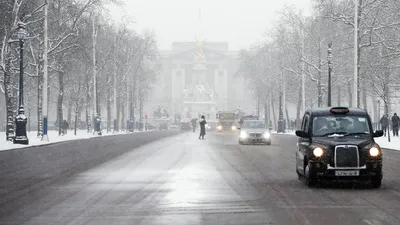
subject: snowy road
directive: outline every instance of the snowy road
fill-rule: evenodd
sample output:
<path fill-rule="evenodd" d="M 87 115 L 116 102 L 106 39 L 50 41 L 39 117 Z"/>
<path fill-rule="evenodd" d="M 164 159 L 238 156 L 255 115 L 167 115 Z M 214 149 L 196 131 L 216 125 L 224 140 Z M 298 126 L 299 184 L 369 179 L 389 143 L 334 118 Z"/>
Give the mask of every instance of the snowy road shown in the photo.
<path fill-rule="evenodd" d="M 297 137 L 290 135 L 273 135 L 273 146 L 239 146 L 234 135 L 210 133 L 205 141 L 197 140 L 195 134 L 189 133 L 180 134 L 149 143 L 152 138 L 147 132 L 142 134 L 104 137 L 95 143 L 92 139 L 69 142 L 34 148 L 29 151 L 10 151 L 0 152 L 1 165 L 0 172 L 0 224 L 75 225 L 141 224 L 145 225 L 156 224 L 192 225 L 201 224 L 270 224 L 295 225 L 299 224 L 332 225 L 377 225 L 400 224 L 400 168 L 400 152 L 392 151 L 385 152 L 383 185 L 381 189 L 371 189 L 360 187 L 339 187 L 334 185 L 320 188 L 310 189 L 298 180 L 294 171 L 295 163 L 294 149 Z M 170 136 L 171 132 L 155 132 L 159 135 Z"/>

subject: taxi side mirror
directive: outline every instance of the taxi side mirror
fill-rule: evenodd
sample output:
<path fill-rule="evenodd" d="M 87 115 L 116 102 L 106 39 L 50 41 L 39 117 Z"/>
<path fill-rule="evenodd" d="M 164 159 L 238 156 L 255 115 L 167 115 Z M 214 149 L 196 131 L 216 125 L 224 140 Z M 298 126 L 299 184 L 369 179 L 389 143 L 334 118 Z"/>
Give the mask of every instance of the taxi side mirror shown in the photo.
<path fill-rule="evenodd" d="M 295 132 L 296 136 L 303 138 L 309 138 L 310 137 L 309 134 L 301 130 L 298 130 Z"/>
<path fill-rule="evenodd" d="M 378 130 L 374 132 L 373 137 L 382 137 L 384 133 L 383 130 Z"/>

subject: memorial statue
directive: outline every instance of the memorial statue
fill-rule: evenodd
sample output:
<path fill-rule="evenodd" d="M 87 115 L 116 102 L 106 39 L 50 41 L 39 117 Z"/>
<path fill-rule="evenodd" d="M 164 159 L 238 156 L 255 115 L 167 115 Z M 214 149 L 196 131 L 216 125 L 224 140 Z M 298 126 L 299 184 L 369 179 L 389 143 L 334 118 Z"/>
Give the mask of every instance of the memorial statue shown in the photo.
<path fill-rule="evenodd" d="M 196 37 L 197 48 L 197 52 L 195 53 L 194 62 L 195 65 L 205 65 L 205 61 L 206 62 L 203 50 L 203 48 L 205 40 L 199 41 Z"/>

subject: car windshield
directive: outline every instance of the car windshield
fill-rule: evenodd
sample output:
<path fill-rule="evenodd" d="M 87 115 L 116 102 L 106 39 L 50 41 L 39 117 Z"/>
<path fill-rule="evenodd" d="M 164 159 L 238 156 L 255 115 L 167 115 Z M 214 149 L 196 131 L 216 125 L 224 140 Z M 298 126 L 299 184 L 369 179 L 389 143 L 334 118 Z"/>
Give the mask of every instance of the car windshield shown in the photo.
<path fill-rule="evenodd" d="M 221 114 L 223 113 L 219 114 L 219 119 L 226 120 L 230 120 L 235 119 L 235 114 Z"/>
<path fill-rule="evenodd" d="M 262 121 L 245 121 L 243 125 L 243 128 L 265 128 L 265 123 Z"/>
<path fill-rule="evenodd" d="M 338 116 L 318 116 L 313 119 L 312 132 L 314 136 L 320 136 L 343 135 L 350 135 L 354 134 L 355 135 L 370 134 L 370 131 L 368 122 L 368 118 L 365 116 L 345 116 L 342 115 Z"/>

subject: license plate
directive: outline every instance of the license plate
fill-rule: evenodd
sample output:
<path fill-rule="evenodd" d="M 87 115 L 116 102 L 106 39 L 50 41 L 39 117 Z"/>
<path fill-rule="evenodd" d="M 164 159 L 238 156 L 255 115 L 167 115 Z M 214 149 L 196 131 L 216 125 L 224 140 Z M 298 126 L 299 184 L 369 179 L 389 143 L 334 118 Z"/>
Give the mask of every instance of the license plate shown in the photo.
<path fill-rule="evenodd" d="M 335 176 L 359 176 L 359 171 L 357 170 L 345 171 L 337 170 L 339 171 L 335 171 Z"/>

